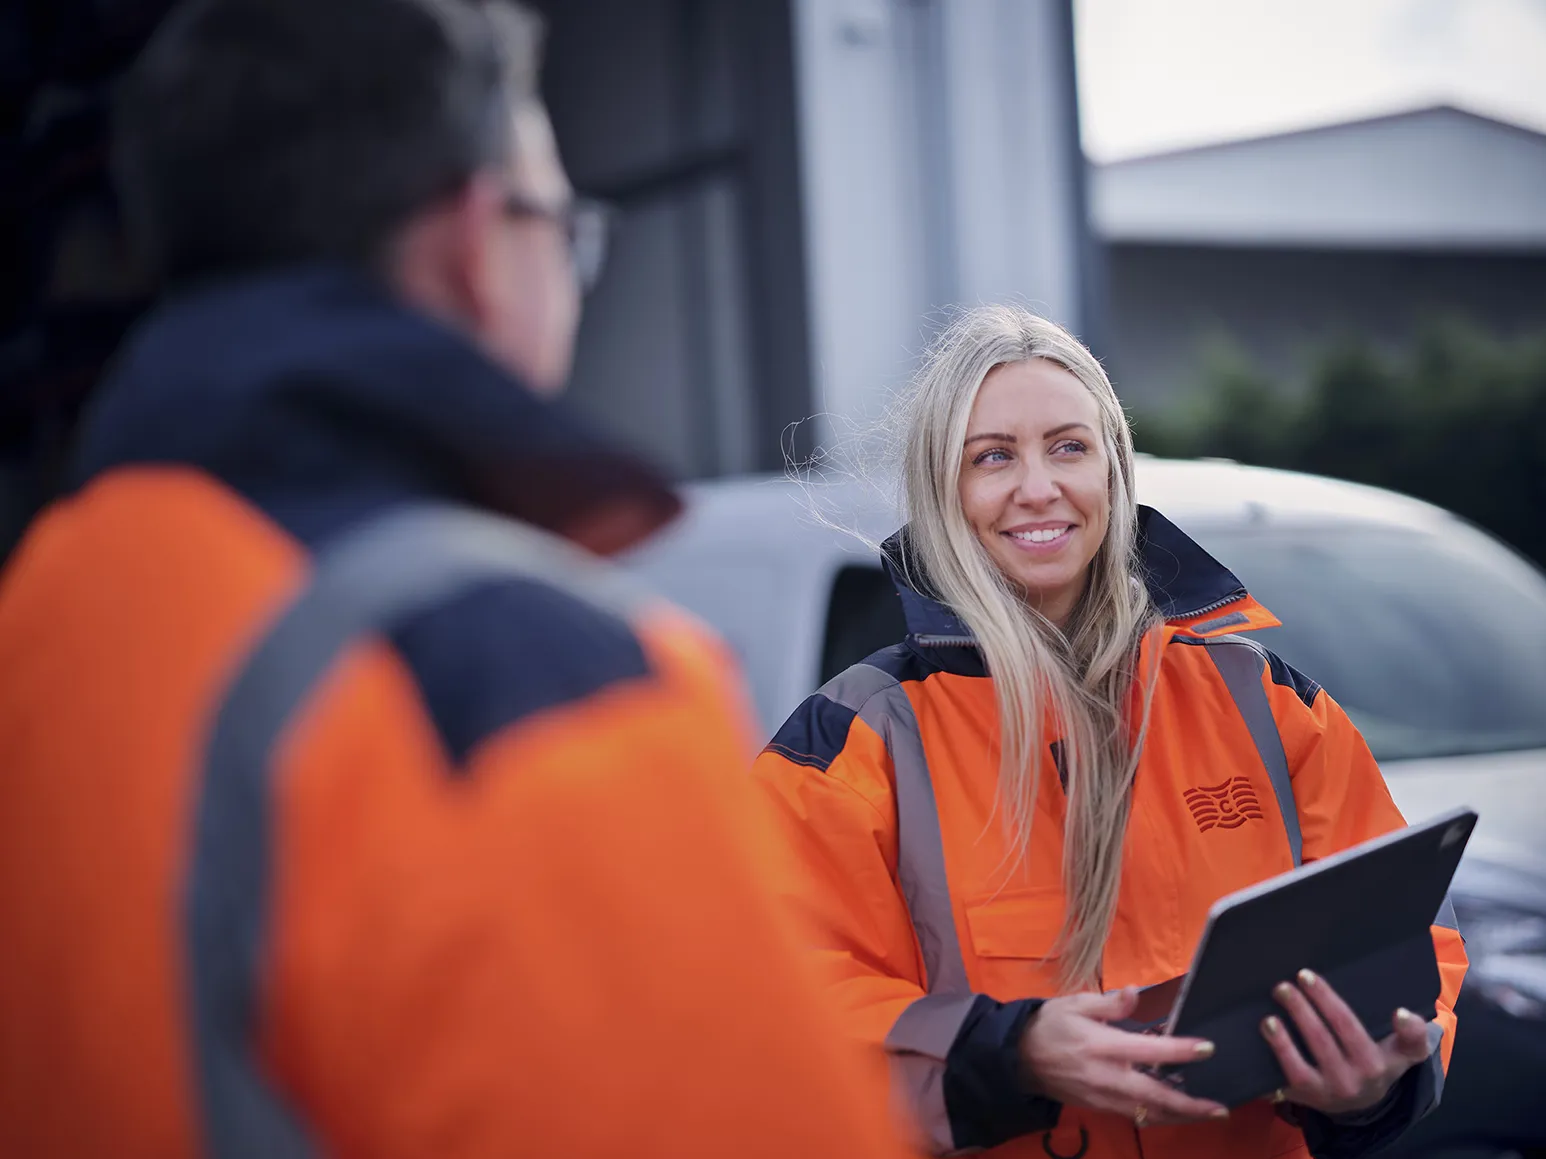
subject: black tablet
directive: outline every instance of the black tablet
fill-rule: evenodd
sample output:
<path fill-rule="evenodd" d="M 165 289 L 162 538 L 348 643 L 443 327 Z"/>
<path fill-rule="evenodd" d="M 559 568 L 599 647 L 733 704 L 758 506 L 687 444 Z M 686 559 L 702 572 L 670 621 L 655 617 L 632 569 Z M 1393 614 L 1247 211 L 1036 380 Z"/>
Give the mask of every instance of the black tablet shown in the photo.
<path fill-rule="evenodd" d="M 1275 1056 L 1260 1032 L 1260 1023 L 1270 1014 L 1284 1015 L 1271 991 L 1306 967 L 1326 978 L 1377 1040 L 1390 1033 L 1394 1011 L 1401 1006 L 1432 1020 L 1442 985 L 1430 930 L 1478 817 L 1472 810 L 1458 809 L 1388 834 L 1228 896 L 1215 903 L 1165 1029 L 1166 1033 L 1210 1039 L 1218 1048 L 1211 1059 L 1177 1068 L 1172 1075 L 1188 1093 L 1233 1107 L 1267 1095 L 1286 1084 Z"/>

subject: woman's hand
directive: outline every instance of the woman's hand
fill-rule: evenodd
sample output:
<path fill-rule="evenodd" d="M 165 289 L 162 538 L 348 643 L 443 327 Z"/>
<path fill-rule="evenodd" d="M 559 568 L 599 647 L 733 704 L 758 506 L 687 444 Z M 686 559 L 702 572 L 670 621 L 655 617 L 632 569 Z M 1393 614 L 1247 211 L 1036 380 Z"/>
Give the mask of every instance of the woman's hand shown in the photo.
<path fill-rule="evenodd" d="M 1409 1068 L 1427 1059 L 1431 1051 L 1425 1021 L 1409 1011 L 1398 1010 L 1393 1019 L 1393 1033 L 1376 1043 L 1347 1005 L 1325 980 L 1305 969 L 1298 975 L 1298 987 L 1284 982 L 1275 989 L 1274 996 L 1292 1018 L 1315 1061 L 1315 1067 L 1306 1062 L 1280 1020 L 1273 1016 L 1265 1020 L 1261 1029 L 1279 1061 L 1289 1085 L 1281 1092 L 1283 1100 L 1331 1115 L 1353 1113 L 1376 1105 Z"/>
<path fill-rule="evenodd" d="M 1046 1000 L 1029 1025 L 1021 1043 L 1021 1056 L 1034 1091 L 1065 1104 L 1110 1112 L 1133 1120 L 1137 1126 L 1178 1124 L 1228 1116 L 1228 1110 L 1218 1103 L 1192 1098 L 1171 1085 L 1135 1069 L 1141 1066 L 1190 1063 L 1213 1054 L 1213 1044 L 1196 1039 L 1129 1033 L 1106 1024 L 1131 1016 L 1137 1005 L 1137 991 L 1130 989 L 1106 995 L 1082 994 Z"/>

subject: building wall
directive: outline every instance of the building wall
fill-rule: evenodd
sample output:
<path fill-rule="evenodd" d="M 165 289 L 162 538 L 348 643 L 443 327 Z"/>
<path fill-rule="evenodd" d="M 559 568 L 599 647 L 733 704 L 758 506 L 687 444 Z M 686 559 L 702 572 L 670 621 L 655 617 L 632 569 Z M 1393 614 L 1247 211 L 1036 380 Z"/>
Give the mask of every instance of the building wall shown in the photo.
<path fill-rule="evenodd" d="M 587 306 L 572 390 L 575 400 L 621 436 L 645 447 L 682 476 L 704 476 L 783 467 L 787 451 L 801 458 L 834 432 L 823 416 L 864 421 L 885 406 L 950 305 L 1016 299 L 1081 329 L 1089 252 L 1073 78 L 1072 0 L 548 0 L 551 30 L 545 86 L 560 145 L 577 187 L 624 207 L 607 275 Z"/>
<path fill-rule="evenodd" d="M 562 153 L 578 190 L 610 200 L 619 210 L 606 276 L 586 305 L 571 393 L 575 402 L 618 436 L 648 451 L 679 476 L 694 477 L 780 466 L 780 432 L 811 412 L 811 402 L 789 0 L 565 0 L 544 5 L 551 25 L 544 86 Z"/>
<path fill-rule="evenodd" d="M 1084 160 L 1078 149 L 1071 0 L 794 0 L 815 399 L 836 421 L 823 427 L 840 438 L 848 420 L 868 421 L 882 413 L 952 306 L 1018 300 L 1083 333 L 1090 318 L 1085 298 L 1088 231 L 1084 203 Z"/>
<path fill-rule="evenodd" d="M 1343 336 L 1369 337 L 1389 349 L 1406 345 L 1430 317 L 1465 317 L 1502 336 L 1546 332 L 1546 254 L 1517 255 L 1275 249 L 1119 244 L 1107 248 L 1108 367 L 1125 402 L 1138 409 L 1160 408 L 1185 397 L 1199 381 L 1209 344 L 1225 338 L 1275 374 L 1291 378 L 1316 348 Z"/>

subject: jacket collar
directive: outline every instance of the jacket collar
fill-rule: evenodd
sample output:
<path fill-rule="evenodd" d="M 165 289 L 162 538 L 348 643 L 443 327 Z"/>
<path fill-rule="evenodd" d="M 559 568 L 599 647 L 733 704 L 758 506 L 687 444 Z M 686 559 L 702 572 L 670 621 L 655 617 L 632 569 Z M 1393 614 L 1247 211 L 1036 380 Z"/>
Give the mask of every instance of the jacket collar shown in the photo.
<path fill-rule="evenodd" d="M 1176 634 L 1203 638 L 1276 626 L 1280 622 L 1250 596 L 1238 577 L 1156 510 L 1140 506 L 1138 546 L 1149 593 L 1163 618 Z M 914 552 L 907 526 L 882 544 L 883 563 L 901 599 L 911 645 L 948 671 L 966 675 L 985 674 L 969 628 L 937 594 Z"/>
<path fill-rule="evenodd" d="M 542 400 L 489 361 L 465 337 L 396 301 L 385 288 L 363 274 L 337 266 L 305 266 L 211 285 L 167 301 L 135 331 L 84 423 L 72 474 L 77 485 L 118 466 L 153 463 L 188 465 L 212 473 L 312 543 L 371 508 L 396 501 L 435 498 L 492 509 L 567 536 L 596 551 L 615 551 L 638 541 L 675 516 L 681 503 L 655 470 L 587 430 L 562 404 Z"/>

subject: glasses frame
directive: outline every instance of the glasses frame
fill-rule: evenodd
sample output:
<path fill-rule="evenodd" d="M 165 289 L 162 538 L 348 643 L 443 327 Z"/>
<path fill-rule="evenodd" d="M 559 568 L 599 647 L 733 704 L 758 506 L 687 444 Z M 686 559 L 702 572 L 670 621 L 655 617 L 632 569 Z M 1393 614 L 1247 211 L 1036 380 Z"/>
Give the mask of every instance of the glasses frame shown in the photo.
<path fill-rule="evenodd" d="M 505 215 L 514 218 L 535 218 L 552 222 L 562 230 L 573 268 L 582 291 L 588 293 L 594 288 L 604 270 L 615 211 L 609 203 L 593 198 L 577 197 L 557 206 L 545 204 L 517 193 L 507 193 L 503 203 Z"/>

